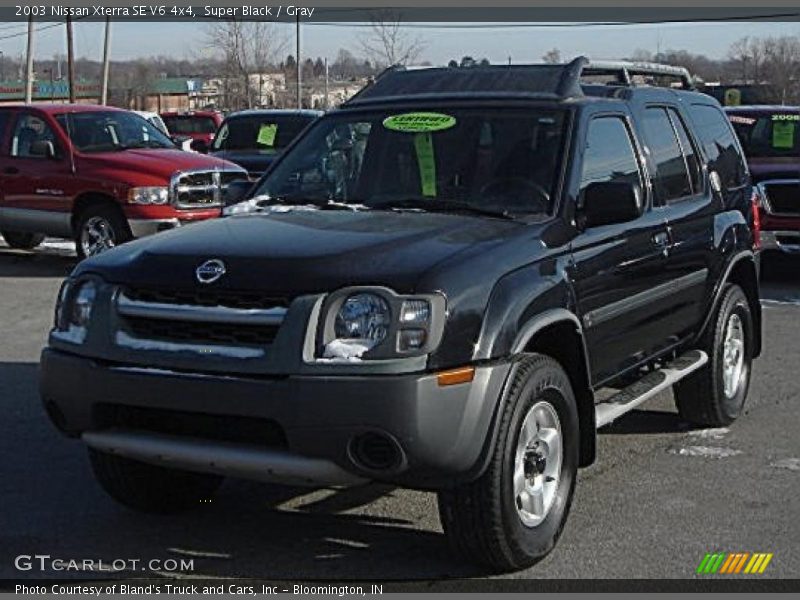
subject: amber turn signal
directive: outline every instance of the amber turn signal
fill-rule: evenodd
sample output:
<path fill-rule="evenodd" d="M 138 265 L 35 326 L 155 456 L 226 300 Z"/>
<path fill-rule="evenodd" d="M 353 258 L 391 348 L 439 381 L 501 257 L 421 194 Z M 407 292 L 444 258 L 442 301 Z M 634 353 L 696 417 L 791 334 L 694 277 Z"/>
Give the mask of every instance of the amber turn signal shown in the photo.
<path fill-rule="evenodd" d="M 472 382 L 475 372 L 475 367 L 463 367 L 460 368 L 444 371 L 437 374 L 437 381 L 439 386 L 446 386 Z"/>

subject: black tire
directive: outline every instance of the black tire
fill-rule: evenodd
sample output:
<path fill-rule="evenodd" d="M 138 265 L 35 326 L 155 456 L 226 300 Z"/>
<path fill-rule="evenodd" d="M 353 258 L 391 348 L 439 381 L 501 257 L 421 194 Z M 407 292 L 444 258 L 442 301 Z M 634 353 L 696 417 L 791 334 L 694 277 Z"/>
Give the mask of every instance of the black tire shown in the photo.
<path fill-rule="evenodd" d="M 128 224 L 122 213 L 116 206 L 105 203 L 94 203 L 83 209 L 76 220 L 75 237 L 76 252 L 80 259 L 102 252 L 132 239 L 132 235 Z M 89 236 L 88 227 L 94 224 L 101 224 L 107 231 L 111 238 L 111 246 L 105 247 L 94 252 L 84 246 L 84 236 Z"/>
<path fill-rule="evenodd" d="M 89 455 L 92 469 L 96 479 L 108 495 L 121 504 L 138 511 L 149 513 L 169 514 L 179 512 L 200 506 L 202 501 L 210 499 L 224 480 L 220 476 L 190 472 L 156 466 L 98 451 L 90 448 Z"/>
<path fill-rule="evenodd" d="M 0 233 L 9 247 L 16 249 L 31 250 L 37 247 L 46 239 L 44 234 L 22 232 L 2 231 Z"/>
<path fill-rule="evenodd" d="M 549 553 L 554 547 L 563 529 L 572 501 L 579 458 L 579 424 L 576 402 L 568 376 L 558 362 L 544 355 L 530 354 L 521 358 L 514 368 L 501 414 L 497 439 L 486 472 L 476 481 L 439 492 L 438 497 L 440 517 L 445 534 L 454 550 L 468 560 L 487 566 L 496 571 L 518 570 L 532 565 Z M 530 409 L 544 401 L 556 411 L 561 428 L 562 442 L 561 468 L 550 509 L 539 523 L 533 526 L 526 525 L 518 510 L 513 478 L 516 452 L 522 425 Z"/>
<path fill-rule="evenodd" d="M 709 361 L 705 366 L 673 386 L 674 399 L 681 419 L 703 426 L 719 427 L 730 424 L 741 414 L 749 388 L 753 348 L 753 321 L 747 297 L 738 285 L 728 284 L 724 290 L 718 307 L 698 347 L 709 355 Z M 726 332 L 733 315 L 737 316 L 742 326 L 744 339 L 743 364 L 735 391 L 732 395 L 726 394 L 724 381 L 725 345 Z"/>

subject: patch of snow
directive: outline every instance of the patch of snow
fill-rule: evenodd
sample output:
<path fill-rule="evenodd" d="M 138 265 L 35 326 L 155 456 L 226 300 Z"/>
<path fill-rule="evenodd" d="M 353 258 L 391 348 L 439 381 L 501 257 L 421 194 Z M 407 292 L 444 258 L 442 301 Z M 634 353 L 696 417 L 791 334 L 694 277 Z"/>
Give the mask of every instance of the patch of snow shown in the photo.
<path fill-rule="evenodd" d="M 117 345 L 136 350 L 171 352 L 188 352 L 200 355 L 242 359 L 247 359 L 263 357 L 265 353 L 263 349 L 229 346 L 188 344 L 139 339 L 122 332 L 117 332 L 114 340 Z"/>
<path fill-rule="evenodd" d="M 323 359 L 336 360 L 340 360 L 352 362 L 360 361 L 363 354 L 372 348 L 373 344 L 369 340 L 355 339 L 336 339 L 326 345 L 323 354 Z"/>
<path fill-rule="evenodd" d="M 681 448 L 671 448 L 668 453 L 684 456 L 711 458 L 725 458 L 742 454 L 742 451 L 729 448 L 719 447 L 695 446 L 689 446 Z"/>
<path fill-rule="evenodd" d="M 785 469 L 793 471 L 800 471 L 800 458 L 788 458 L 775 461 L 770 464 L 771 467 L 776 468 Z"/>
<path fill-rule="evenodd" d="M 731 431 L 727 428 L 708 428 L 710 429 L 705 429 L 688 432 L 690 436 L 697 437 L 704 439 L 720 440 Z"/>

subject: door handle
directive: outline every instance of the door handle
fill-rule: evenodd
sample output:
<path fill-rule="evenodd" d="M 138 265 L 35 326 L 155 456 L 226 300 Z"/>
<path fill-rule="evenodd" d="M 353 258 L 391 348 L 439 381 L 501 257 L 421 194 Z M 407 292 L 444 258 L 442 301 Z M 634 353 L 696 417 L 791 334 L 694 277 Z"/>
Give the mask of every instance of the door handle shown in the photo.
<path fill-rule="evenodd" d="M 12 167 L 6 167 L 3 172 L 6 174 L 16 174 L 20 173 L 19 168 L 11 166 Z"/>
<path fill-rule="evenodd" d="M 666 247 L 669 242 L 669 237 L 667 232 L 660 232 L 653 234 L 652 239 L 655 244 L 659 246 Z"/>

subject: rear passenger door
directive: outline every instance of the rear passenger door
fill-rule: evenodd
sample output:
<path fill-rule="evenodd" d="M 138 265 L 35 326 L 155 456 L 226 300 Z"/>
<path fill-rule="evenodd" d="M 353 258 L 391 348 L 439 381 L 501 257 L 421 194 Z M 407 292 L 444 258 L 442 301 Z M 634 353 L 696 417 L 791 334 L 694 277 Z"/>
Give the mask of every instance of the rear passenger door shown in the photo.
<path fill-rule="evenodd" d="M 600 384 L 641 363 L 663 348 L 669 336 L 662 323 L 663 302 L 671 293 L 666 268 L 665 248 L 667 243 L 666 226 L 661 213 L 650 210 L 647 199 L 644 213 L 633 221 L 585 228 L 573 241 L 571 276 L 588 345 L 593 384 Z M 636 141 L 626 115 L 597 115 L 590 120 L 586 128 L 577 194 L 579 211 L 584 190 L 593 182 L 620 181 L 638 184 L 647 197 L 648 181 L 639 158 Z"/>
<path fill-rule="evenodd" d="M 641 127 L 652 179 L 655 211 L 661 213 L 667 226 L 668 244 L 666 251 L 666 278 L 670 283 L 672 293 L 662 300 L 663 306 L 662 317 L 665 331 L 669 333 L 671 342 L 677 343 L 691 333 L 703 316 L 703 301 L 709 281 L 711 251 L 713 247 L 714 215 L 721 207 L 721 197 L 708 185 L 708 174 L 703 169 L 697 144 L 689 132 L 686 121 L 676 106 L 664 105 L 649 105 L 641 113 Z"/>

